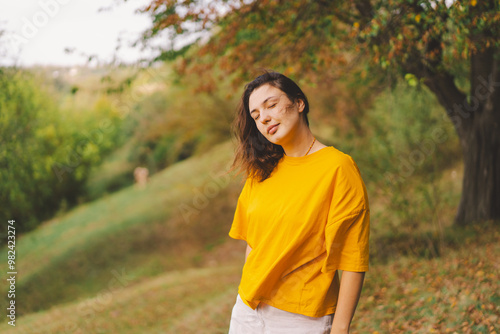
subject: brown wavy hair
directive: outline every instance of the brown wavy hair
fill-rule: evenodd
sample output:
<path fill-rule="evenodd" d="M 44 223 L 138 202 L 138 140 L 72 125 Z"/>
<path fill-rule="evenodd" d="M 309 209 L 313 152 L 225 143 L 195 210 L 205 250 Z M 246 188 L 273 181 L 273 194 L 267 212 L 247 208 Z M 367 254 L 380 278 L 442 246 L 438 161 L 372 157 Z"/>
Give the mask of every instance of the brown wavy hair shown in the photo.
<path fill-rule="evenodd" d="M 232 130 L 238 140 L 238 144 L 230 171 L 239 166 L 240 172 L 244 171 L 247 177 L 249 176 L 261 182 L 268 178 L 284 154 L 282 146 L 272 143 L 264 136 L 260 132 L 257 128 L 255 121 L 250 115 L 249 104 L 249 98 L 253 91 L 263 85 L 268 84 L 279 89 L 287 95 L 293 106 L 301 99 L 304 103 L 304 111 L 301 113 L 307 126 L 309 127 L 309 122 L 307 116 L 309 109 L 309 104 L 306 96 L 296 83 L 291 79 L 280 73 L 272 71 L 266 71 L 249 83 L 245 85 L 245 89 L 236 112 L 236 116 L 232 125 Z"/>

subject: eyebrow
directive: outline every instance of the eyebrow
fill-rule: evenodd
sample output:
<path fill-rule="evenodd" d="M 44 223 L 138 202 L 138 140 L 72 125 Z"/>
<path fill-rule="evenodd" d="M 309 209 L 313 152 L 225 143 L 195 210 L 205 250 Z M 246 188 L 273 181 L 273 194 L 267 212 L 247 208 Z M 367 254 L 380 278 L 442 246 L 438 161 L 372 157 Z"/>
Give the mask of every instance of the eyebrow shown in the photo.
<path fill-rule="evenodd" d="M 273 98 L 277 98 L 279 96 L 271 96 L 267 98 L 262 102 L 261 106 L 262 105 L 266 104 L 266 102 L 269 102 L 267 101 Z M 252 109 L 254 110 L 250 111 L 250 114 L 252 114 L 252 113 L 257 111 L 257 109 Z"/>

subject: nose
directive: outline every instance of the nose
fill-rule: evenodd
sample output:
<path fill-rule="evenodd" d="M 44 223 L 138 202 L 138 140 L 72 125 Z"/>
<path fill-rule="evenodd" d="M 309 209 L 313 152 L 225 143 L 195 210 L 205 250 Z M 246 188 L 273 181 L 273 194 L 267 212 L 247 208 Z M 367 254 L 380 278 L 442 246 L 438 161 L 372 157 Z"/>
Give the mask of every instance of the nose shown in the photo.
<path fill-rule="evenodd" d="M 264 108 L 261 112 L 260 115 L 259 119 L 262 124 L 266 124 L 267 123 L 271 120 L 270 111 Z"/>

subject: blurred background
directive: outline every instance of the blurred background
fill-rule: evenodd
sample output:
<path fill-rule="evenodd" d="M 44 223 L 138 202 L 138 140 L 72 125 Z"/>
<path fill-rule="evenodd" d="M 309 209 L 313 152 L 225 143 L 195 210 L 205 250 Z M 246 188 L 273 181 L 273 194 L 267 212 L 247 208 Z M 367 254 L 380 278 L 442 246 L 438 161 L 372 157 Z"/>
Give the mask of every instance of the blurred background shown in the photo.
<path fill-rule="evenodd" d="M 0 288 L 3 316 L 1 333 L 227 333 L 241 273 L 246 243 L 228 237 L 244 175 L 229 170 L 237 143 L 230 127 L 245 84 L 269 68 L 295 79 L 309 98 L 309 124 L 317 139 L 354 157 L 368 190 L 371 210 L 370 267 L 350 332 L 356 333 L 498 333 L 500 314 L 499 278 L 500 164 L 500 93 L 500 3 L 496 1 L 309 1 L 225 0 L 203 1 L 150 0 L 32 0 L 0 3 L 0 244 L 3 256 Z M 15 319 L 9 316 L 15 300 Z"/>

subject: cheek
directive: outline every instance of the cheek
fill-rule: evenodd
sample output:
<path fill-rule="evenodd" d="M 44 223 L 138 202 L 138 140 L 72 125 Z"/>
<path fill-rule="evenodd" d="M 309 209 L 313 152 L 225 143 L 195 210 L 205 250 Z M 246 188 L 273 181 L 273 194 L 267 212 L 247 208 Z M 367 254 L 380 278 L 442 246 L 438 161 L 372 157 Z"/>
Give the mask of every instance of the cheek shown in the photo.
<path fill-rule="evenodd" d="M 264 125 L 255 123 L 255 125 L 258 131 L 265 136 L 266 134 L 266 129 Z"/>

